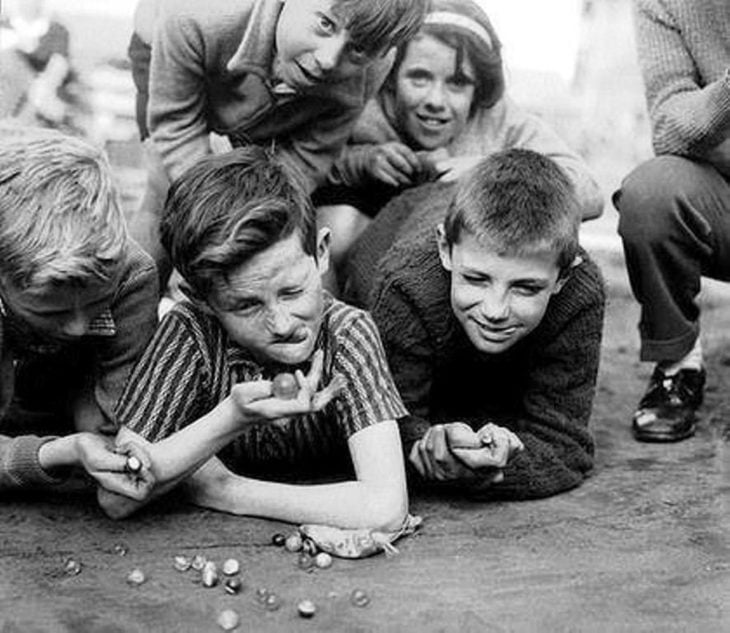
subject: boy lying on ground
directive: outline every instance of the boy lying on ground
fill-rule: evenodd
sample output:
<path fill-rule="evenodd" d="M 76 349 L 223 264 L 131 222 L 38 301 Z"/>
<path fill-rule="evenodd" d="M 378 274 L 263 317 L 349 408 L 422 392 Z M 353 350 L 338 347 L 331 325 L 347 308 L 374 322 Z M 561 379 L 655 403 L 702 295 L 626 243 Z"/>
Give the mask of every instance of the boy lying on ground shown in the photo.
<path fill-rule="evenodd" d="M 452 481 L 458 489 L 507 498 L 542 497 L 579 485 L 592 467 L 593 441 L 587 427 L 595 391 L 603 318 L 604 290 L 599 271 L 578 245 L 579 206 L 568 178 L 552 160 L 530 150 L 514 149 L 493 154 L 482 160 L 458 186 L 455 195 L 447 189 L 433 190 L 413 218 L 394 231 L 388 215 L 398 215 L 397 199 L 381 213 L 363 237 L 351 263 L 353 294 L 365 297 L 381 333 L 395 381 L 413 417 L 402 421 L 401 431 L 410 463 L 424 481 Z M 368 248 L 386 254 L 378 259 L 371 257 Z M 452 200 L 446 211 L 442 200 Z"/>
<path fill-rule="evenodd" d="M 11 127 L 0 129 L 0 402 L 0 491 L 49 487 L 64 482 L 73 466 L 80 466 L 101 486 L 132 497 L 142 496 L 151 482 L 146 467 L 133 478 L 125 471 L 127 457 L 114 451 L 114 407 L 133 365 L 152 335 L 157 321 L 157 273 L 151 259 L 127 237 L 122 214 L 106 160 L 100 152 L 80 140 L 53 132 Z M 139 466 L 148 462 L 143 454 L 135 451 Z"/>
<path fill-rule="evenodd" d="M 186 283 L 190 301 L 178 304 L 165 318 L 130 379 L 117 411 L 122 428 L 120 441 L 141 443 L 151 457 L 157 485 L 148 500 L 182 482 L 194 503 L 221 511 L 301 523 L 322 523 L 345 528 L 397 529 L 403 524 L 408 505 L 403 460 L 396 419 L 407 415 L 389 372 L 376 327 L 368 314 L 333 299 L 322 288 L 320 276 L 328 266 L 328 230 L 317 231 L 309 198 L 289 169 L 268 151 L 252 146 L 201 160 L 173 185 L 163 216 L 163 242 Z M 276 478 L 295 470 L 335 472 L 344 464 L 355 470 L 349 481 L 299 486 L 254 477 Z M 101 491 L 100 502 L 111 516 L 125 516 L 140 506 L 140 502 Z M 272 379 L 282 371 L 296 374 L 298 390 L 293 398 L 278 397 Z"/>

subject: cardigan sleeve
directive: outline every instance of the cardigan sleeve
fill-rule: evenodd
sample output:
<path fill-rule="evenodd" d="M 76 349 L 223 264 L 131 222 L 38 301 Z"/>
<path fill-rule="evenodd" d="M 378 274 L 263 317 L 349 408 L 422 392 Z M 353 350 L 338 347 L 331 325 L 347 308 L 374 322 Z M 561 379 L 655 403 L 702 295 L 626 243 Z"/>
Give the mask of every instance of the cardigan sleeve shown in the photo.
<path fill-rule="evenodd" d="M 388 357 L 388 361 L 393 377 L 409 415 L 398 420 L 405 454 L 409 454 L 412 444 L 424 435 L 430 424 L 426 421 L 429 411 L 429 399 L 433 378 L 433 350 L 428 333 L 415 308 L 406 296 L 393 281 L 379 275 L 379 283 L 374 286 L 371 298 L 371 311 L 376 322 Z"/>
<path fill-rule="evenodd" d="M 692 54 L 683 38 L 681 25 L 668 7 L 655 0 L 637 0 L 635 16 L 638 47 L 638 56 L 646 90 L 646 95 L 652 127 L 654 148 L 657 154 L 676 154 L 703 157 L 704 152 L 724 140 L 730 121 L 730 76 L 727 71 L 720 79 L 703 86 L 698 81 L 696 66 Z"/>

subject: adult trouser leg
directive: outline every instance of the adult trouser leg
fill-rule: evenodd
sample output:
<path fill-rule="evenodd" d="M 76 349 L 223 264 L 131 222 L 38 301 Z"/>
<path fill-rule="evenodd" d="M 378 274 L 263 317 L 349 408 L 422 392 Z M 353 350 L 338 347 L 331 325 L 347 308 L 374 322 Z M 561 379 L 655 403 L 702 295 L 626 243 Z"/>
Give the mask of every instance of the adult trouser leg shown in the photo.
<path fill-rule="evenodd" d="M 653 159 L 639 166 L 624 181 L 613 199 L 620 215 L 619 232 L 623 241 L 627 268 L 633 293 L 641 305 L 640 331 L 642 360 L 655 362 L 680 360 L 691 350 L 699 333 L 699 309 L 696 301 L 703 275 L 726 280 L 730 279 L 730 185 L 711 165 L 673 156 L 666 156 Z"/>

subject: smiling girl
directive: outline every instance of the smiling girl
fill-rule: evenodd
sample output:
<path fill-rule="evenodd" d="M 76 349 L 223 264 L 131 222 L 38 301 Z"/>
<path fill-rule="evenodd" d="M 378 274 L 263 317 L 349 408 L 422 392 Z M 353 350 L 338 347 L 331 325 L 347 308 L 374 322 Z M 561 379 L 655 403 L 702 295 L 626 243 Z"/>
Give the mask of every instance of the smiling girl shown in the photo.
<path fill-rule="evenodd" d="M 603 209 L 602 196 L 585 163 L 540 119 L 520 109 L 506 94 L 500 41 L 488 18 L 479 6 L 470 0 L 434 0 L 419 34 L 399 48 L 393 68 L 377 96 L 369 102 L 357 123 L 344 154 L 335 164 L 331 177 L 333 185 L 316 193 L 319 223 L 332 229 L 331 257 L 336 268 L 342 263 L 351 245 L 387 201 L 403 189 L 429 181 L 453 182 L 459 180 L 482 158 L 497 151 L 514 147 L 534 150 L 554 159 L 567 173 L 576 190 L 583 220 L 598 217 Z"/>

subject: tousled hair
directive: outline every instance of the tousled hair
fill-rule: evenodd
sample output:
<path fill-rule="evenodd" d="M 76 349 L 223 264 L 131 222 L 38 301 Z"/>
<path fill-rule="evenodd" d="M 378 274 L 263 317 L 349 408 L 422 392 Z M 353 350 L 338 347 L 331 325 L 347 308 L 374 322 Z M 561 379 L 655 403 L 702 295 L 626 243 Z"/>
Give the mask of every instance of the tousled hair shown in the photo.
<path fill-rule="evenodd" d="M 469 115 L 473 116 L 480 109 L 488 109 L 498 102 L 505 93 L 505 81 L 503 63 L 501 52 L 501 43 L 489 19 L 482 9 L 473 0 L 432 0 L 427 16 L 441 14 L 462 16 L 474 22 L 486 32 L 490 41 L 489 43 L 470 30 L 457 24 L 436 21 L 423 23 L 417 35 L 430 35 L 456 51 L 456 74 L 463 73 L 464 60 L 468 59 L 474 69 L 475 88 Z M 398 48 L 393 66 L 384 85 L 384 89 L 395 96 L 397 74 L 408 50 L 410 40 L 402 43 Z"/>
<path fill-rule="evenodd" d="M 444 222 L 444 237 L 450 247 L 459 242 L 463 233 L 468 233 L 491 248 L 496 248 L 500 255 L 520 255 L 547 248 L 556 253 L 558 267 L 565 272 L 573 262 L 578 251 L 578 230 L 580 222 L 580 209 L 572 184 L 563 170 L 551 159 L 534 151 L 522 149 L 510 149 L 489 155 L 477 164 L 457 187 Z"/>
<path fill-rule="evenodd" d="M 422 23 L 427 7 L 428 0 L 337 0 L 336 9 L 346 17 L 346 27 L 350 34 L 352 46 L 360 48 L 369 55 L 379 52 L 383 52 L 408 40 L 415 35 Z"/>
<path fill-rule="evenodd" d="M 0 128 L 0 273 L 4 280 L 20 288 L 59 284 L 83 285 L 91 281 L 111 281 L 117 276 L 127 244 L 127 230 L 108 162 L 102 151 L 80 139 L 49 130 L 13 126 Z"/>
<path fill-rule="evenodd" d="M 171 256 L 172 264 L 180 273 L 196 299 L 207 301 L 217 284 L 226 281 L 230 273 L 259 253 L 298 232 L 304 252 L 316 256 L 316 225 L 311 203 L 298 173 L 286 165 L 269 150 L 251 144 L 224 154 L 207 156 L 190 168 L 173 183 L 168 195 L 160 227 L 161 241 Z"/>

